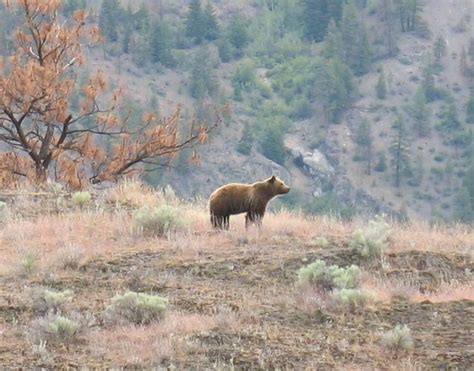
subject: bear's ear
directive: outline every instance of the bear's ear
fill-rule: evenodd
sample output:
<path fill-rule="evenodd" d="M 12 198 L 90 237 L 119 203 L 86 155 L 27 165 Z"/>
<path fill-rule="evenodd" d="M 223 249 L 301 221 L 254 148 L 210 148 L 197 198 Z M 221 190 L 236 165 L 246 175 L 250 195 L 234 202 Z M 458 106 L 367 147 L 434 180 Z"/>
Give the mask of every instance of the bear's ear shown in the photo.
<path fill-rule="evenodd" d="M 270 183 L 273 183 L 276 179 L 277 178 L 273 175 L 269 180 Z"/>

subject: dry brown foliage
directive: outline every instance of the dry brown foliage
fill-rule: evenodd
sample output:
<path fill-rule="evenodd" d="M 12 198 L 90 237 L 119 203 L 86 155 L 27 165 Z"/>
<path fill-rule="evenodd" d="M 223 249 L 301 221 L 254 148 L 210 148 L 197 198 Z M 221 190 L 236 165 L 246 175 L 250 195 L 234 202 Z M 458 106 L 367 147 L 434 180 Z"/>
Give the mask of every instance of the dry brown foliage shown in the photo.
<path fill-rule="evenodd" d="M 14 184 L 20 176 L 43 181 L 54 172 L 56 181 L 64 182 L 75 188 L 82 188 L 91 182 L 96 183 L 143 170 L 143 164 L 147 164 L 147 170 L 162 166 L 164 161 L 183 148 L 206 141 L 209 128 L 205 125 L 191 128 L 190 132 L 183 138 L 178 131 L 181 110 L 180 105 L 170 117 L 159 117 L 152 113 L 146 114 L 137 132 L 129 131 L 127 119 L 122 120 L 114 113 L 121 95 L 120 91 L 115 91 L 106 103 L 107 81 L 101 70 L 91 77 L 84 89 L 79 113 L 71 110 L 71 100 L 77 89 L 76 70 L 85 62 L 82 45 L 100 41 L 100 34 L 97 27 L 88 25 L 86 12 L 82 10 L 75 12 L 72 22 L 63 22 L 58 13 L 62 0 L 19 0 L 4 2 L 7 7 L 22 14 L 25 23 L 17 30 L 14 40 L 15 53 L 0 60 L 0 141 L 6 143 L 9 149 L 8 153 L 0 153 L 0 185 Z M 112 149 L 106 152 L 102 147 L 105 141 L 110 141 Z M 193 158 L 198 159 L 196 153 Z"/>

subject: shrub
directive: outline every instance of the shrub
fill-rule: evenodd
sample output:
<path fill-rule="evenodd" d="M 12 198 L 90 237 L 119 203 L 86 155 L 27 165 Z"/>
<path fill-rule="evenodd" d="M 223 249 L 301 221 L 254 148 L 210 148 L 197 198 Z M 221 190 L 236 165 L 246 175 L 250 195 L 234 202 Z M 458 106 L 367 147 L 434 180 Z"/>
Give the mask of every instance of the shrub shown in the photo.
<path fill-rule="evenodd" d="M 371 295 L 367 292 L 359 289 L 349 288 L 342 288 L 344 289 L 335 290 L 331 293 L 331 297 L 336 305 L 338 305 L 350 308 L 351 310 L 355 310 L 356 308 L 363 307 L 371 300 Z"/>
<path fill-rule="evenodd" d="M 306 267 L 301 268 L 298 273 L 298 282 L 301 284 L 307 284 L 320 287 L 326 290 L 329 290 L 335 288 L 343 289 L 348 288 L 354 288 L 358 286 L 361 272 L 359 268 L 354 265 L 344 268 L 333 265 L 328 267 L 324 261 L 320 260 L 317 260 Z"/>
<path fill-rule="evenodd" d="M 41 290 L 34 292 L 32 296 L 33 300 L 33 305 L 35 309 L 43 313 L 51 312 L 56 313 L 64 309 L 65 304 L 72 299 L 72 291 L 68 290 L 62 291 L 55 291 L 47 289 L 41 289 Z"/>
<path fill-rule="evenodd" d="M 83 208 L 86 204 L 90 202 L 92 197 L 90 193 L 86 191 L 82 191 L 84 192 L 75 192 L 72 196 L 72 201 L 75 205 L 81 207 L 79 208 Z"/>
<path fill-rule="evenodd" d="M 382 344 L 386 347 L 390 349 L 398 351 L 399 350 L 411 350 L 414 344 L 412 336 L 411 331 L 407 325 L 397 325 L 395 328 L 383 334 L 382 339 Z"/>
<path fill-rule="evenodd" d="M 38 265 L 38 257 L 37 255 L 32 253 L 28 253 L 21 261 L 21 267 L 24 272 L 28 274 L 29 274 L 33 272 L 37 269 Z"/>
<path fill-rule="evenodd" d="M 69 342 L 75 338 L 79 332 L 81 326 L 78 322 L 59 315 L 48 315 L 48 316 L 37 319 L 31 325 L 27 334 L 33 342 L 37 342 L 41 343 L 58 341 L 57 342 L 65 343 Z"/>
<path fill-rule="evenodd" d="M 163 205 L 163 206 L 155 208 L 142 207 L 134 213 L 133 220 L 136 226 L 143 229 L 144 232 L 150 234 L 163 235 L 169 232 L 175 231 L 183 227 L 184 223 L 180 216 L 179 210 L 177 208 L 167 205 Z"/>
<path fill-rule="evenodd" d="M 352 239 L 350 244 L 355 251 L 362 257 L 370 259 L 380 258 L 387 243 L 390 232 L 390 227 L 381 217 L 374 220 L 371 220 L 366 228 L 357 229 L 353 234 Z"/>
<path fill-rule="evenodd" d="M 109 320 L 120 323 L 147 324 L 162 318 L 167 308 L 167 299 L 159 296 L 133 292 L 128 292 L 122 295 L 117 295 L 111 300 L 111 304 L 106 308 L 106 314 Z"/>
<path fill-rule="evenodd" d="M 9 216 L 9 212 L 7 203 L 3 201 L 0 201 L 0 224 L 1 224 L 7 221 Z"/>
<path fill-rule="evenodd" d="M 76 334 L 79 329 L 80 325 L 76 322 L 65 317 L 57 316 L 54 320 L 48 323 L 47 328 L 47 332 L 55 339 L 61 341 L 69 340 L 73 338 Z"/>

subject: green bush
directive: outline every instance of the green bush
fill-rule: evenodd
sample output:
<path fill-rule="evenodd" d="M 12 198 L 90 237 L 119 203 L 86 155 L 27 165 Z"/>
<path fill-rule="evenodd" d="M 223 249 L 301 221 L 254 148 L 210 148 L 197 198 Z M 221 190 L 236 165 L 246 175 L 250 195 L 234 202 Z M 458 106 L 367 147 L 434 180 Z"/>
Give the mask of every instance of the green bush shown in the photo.
<path fill-rule="evenodd" d="M 383 334 L 382 339 L 382 344 L 386 347 L 390 349 L 398 351 L 399 350 L 409 350 L 413 349 L 414 344 L 412 336 L 411 331 L 407 325 L 397 325 L 395 328 Z"/>
<path fill-rule="evenodd" d="M 107 307 L 106 312 L 108 319 L 115 323 L 121 323 L 146 324 L 160 320 L 163 316 L 167 308 L 167 299 L 159 296 L 133 292 L 128 292 L 122 295 L 117 295 L 111 300 L 111 304 Z"/>
<path fill-rule="evenodd" d="M 32 296 L 33 298 L 33 305 L 35 309 L 39 311 L 43 314 L 49 312 L 57 313 L 63 310 L 66 303 L 72 299 L 72 291 L 68 290 L 62 291 L 55 291 L 47 289 L 41 289 L 41 290 L 34 292 Z"/>
<path fill-rule="evenodd" d="M 340 306 L 347 307 L 351 310 L 355 310 L 357 308 L 364 307 L 371 299 L 371 295 L 367 292 L 359 289 L 349 288 L 345 288 L 341 289 L 335 290 L 331 293 L 331 297 L 336 305 Z"/>
<path fill-rule="evenodd" d="M 185 226 L 178 209 L 169 205 L 165 205 L 155 208 L 143 207 L 139 209 L 134 213 L 133 218 L 134 223 L 137 227 L 142 228 L 144 233 L 156 235 L 163 235 L 167 233 L 177 231 Z"/>
<path fill-rule="evenodd" d="M 308 284 L 314 286 L 320 287 L 326 290 L 330 290 L 335 288 L 342 289 L 358 287 L 361 273 L 360 269 L 354 265 L 344 268 L 333 265 L 328 267 L 324 261 L 319 259 L 305 267 L 301 268 L 298 273 L 298 282 L 301 284 Z"/>
<path fill-rule="evenodd" d="M 78 323 L 65 317 L 58 316 L 47 325 L 47 332 L 55 339 L 60 341 L 64 341 L 72 339 L 77 333 L 80 327 Z"/>
<path fill-rule="evenodd" d="M 353 249 L 361 256 L 368 259 L 373 259 L 380 258 L 387 244 L 390 233 L 390 226 L 381 218 L 377 218 L 377 219 L 369 221 L 368 226 L 364 228 L 357 229 L 353 234 L 350 244 Z"/>
<path fill-rule="evenodd" d="M 81 191 L 83 192 L 75 192 L 72 196 L 72 201 L 75 205 L 80 207 L 81 208 L 82 208 L 88 203 L 91 201 L 92 197 L 90 193 L 86 191 Z"/>
<path fill-rule="evenodd" d="M 32 273 L 37 269 L 38 265 L 38 257 L 36 254 L 32 253 L 28 253 L 20 262 L 22 270 L 26 273 L 28 274 Z"/>

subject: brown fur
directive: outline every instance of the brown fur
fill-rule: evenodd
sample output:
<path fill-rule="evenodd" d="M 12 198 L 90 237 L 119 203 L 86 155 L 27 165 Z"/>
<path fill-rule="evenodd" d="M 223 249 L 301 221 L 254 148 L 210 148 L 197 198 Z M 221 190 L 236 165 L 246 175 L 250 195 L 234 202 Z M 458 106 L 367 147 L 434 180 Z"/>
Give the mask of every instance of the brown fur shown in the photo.
<path fill-rule="evenodd" d="M 270 179 L 250 184 L 231 183 L 223 186 L 214 191 L 210 197 L 209 203 L 211 218 L 211 224 L 216 228 L 228 229 L 230 216 L 246 212 L 246 228 L 251 223 L 255 223 L 260 226 L 268 203 L 275 196 L 288 193 L 291 189 L 285 183 L 273 175 Z"/>

